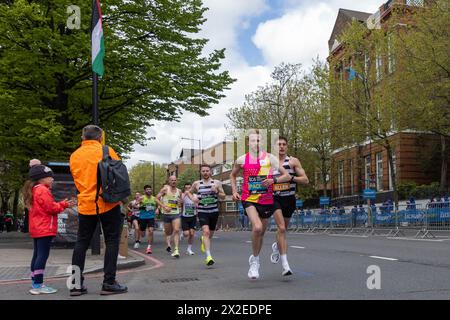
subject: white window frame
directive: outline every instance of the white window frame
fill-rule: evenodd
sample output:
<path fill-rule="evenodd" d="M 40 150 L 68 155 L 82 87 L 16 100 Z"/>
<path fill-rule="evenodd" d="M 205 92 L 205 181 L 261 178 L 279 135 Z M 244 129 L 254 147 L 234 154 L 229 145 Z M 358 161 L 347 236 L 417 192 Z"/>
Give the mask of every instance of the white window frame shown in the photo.
<path fill-rule="evenodd" d="M 236 202 L 232 201 L 226 201 L 225 204 L 226 208 L 225 206 L 225 211 L 228 212 L 233 212 L 237 211 L 237 207 Z"/>
<path fill-rule="evenodd" d="M 344 162 L 343 160 L 338 162 L 338 194 L 341 196 L 345 195 L 344 194 Z"/>
<path fill-rule="evenodd" d="M 369 155 L 364 158 L 365 182 L 365 188 L 368 189 L 370 188 L 370 174 L 368 174 L 372 171 L 370 170 L 371 164 L 371 156 Z"/>
<path fill-rule="evenodd" d="M 376 56 L 376 78 L 377 82 L 381 81 L 382 77 L 382 58 L 381 53 L 377 53 Z"/>
<path fill-rule="evenodd" d="M 351 195 L 353 195 L 354 191 L 354 172 L 353 163 L 353 159 L 351 159 L 349 160 L 350 166 L 350 183 Z"/>
<path fill-rule="evenodd" d="M 222 166 L 220 165 L 213 167 L 211 171 L 211 175 L 214 176 L 215 176 L 219 175 L 222 171 Z"/>
<path fill-rule="evenodd" d="M 376 153 L 376 185 L 377 191 L 382 191 L 383 189 L 383 161 L 382 152 L 378 152 L 380 153 Z"/>
<path fill-rule="evenodd" d="M 389 34 L 387 37 L 387 41 L 388 41 L 387 45 L 388 53 L 388 74 L 392 74 L 395 70 L 395 57 L 393 52 L 392 43 L 392 34 Z"/>

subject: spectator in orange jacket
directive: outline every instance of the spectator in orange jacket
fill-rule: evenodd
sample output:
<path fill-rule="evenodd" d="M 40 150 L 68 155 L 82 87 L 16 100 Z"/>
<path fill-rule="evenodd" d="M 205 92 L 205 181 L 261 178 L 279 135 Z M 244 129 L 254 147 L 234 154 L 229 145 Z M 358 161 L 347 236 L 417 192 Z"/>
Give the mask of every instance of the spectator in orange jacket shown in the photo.
<path fill-rule="evenodd" d="M 99 215 L 96 215 L 96 203 L 95 203 L 97 184 L 97 170 L 98 164 L 102 159 L 103 154 L 101 140 L 102 142 L 102 129 L 94 125 L 87 125 L 82 132 L 82 145 L 70 156 L 70 168 L 78 193 L 79 227 L 77 237 L 77 241 L 73 252 L 72 265 L 79 267 L 81 272 L 80 286 L 70 289 L 70 296 L 79 296 L 87 293 L 82 274 L 85 266 L 86 253 L 99 220 L 102 226 L 106 247 L 105 251 L 104 268 L 104 278 L 101 292 L 102 296 L 127 292 L 127 287 L 121 285 L 117 283 L 116 278 L 117 262 L 119 250 L 119 246 L 123 223 L 123 218 L 120 208 L 120 202 L 114 203 L 105 203 L 100 196 L 98 199 Z M 114 160 L 119 160 L 118 156 L 112 148 L 109 148 L 109 154 Z"/>

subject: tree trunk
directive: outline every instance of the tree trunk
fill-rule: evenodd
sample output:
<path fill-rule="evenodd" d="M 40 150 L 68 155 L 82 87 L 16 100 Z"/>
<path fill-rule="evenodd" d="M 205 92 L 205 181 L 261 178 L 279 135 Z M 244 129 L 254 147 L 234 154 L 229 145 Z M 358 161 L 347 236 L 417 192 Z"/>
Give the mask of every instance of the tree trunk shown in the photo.
<path fill-rule="evenodd" d="M 398 201 L 399 201 L 398 197 L 398 193 L 396 179 L 396 172 L 393 161 L 392 149 L 390 145 L 389 144 L 386 148 L 388 156 L 388 160 L 390 165 L 391 171 L 390 169 L 390 174 L 392 182 L 392 185 L 394 193 L 394 211 L 396 215 L 396 226 L 398 226 L 397 222 L 398 222 L 397 218 L 398 206 Z"/>
<path fill-rule="evenodd" d="M 323 196 L 326 197 L 327 195 L 327 184 L 326 177 L 327 173 L 325 160 L 323 158 L 322 161 L 322 165 L 321 169 L 323 185 L 324 187 Z"/>
<path fill-rule="evenodd" d="M 445 136 L 441 135 L 441 173 L 440 190 L 442 194 L 446 191 L 447 183 L 447 175 L 448 159 L 446 147 L 446 140 Z"/>

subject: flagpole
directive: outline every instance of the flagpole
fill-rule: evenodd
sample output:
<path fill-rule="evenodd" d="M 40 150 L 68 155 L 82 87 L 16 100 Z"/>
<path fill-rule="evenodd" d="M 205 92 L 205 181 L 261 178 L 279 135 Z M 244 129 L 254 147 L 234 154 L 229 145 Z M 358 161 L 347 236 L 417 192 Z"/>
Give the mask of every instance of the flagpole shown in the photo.
<path fill-rule="evenodd" d="M 99 121 L 98 102 L 98 76 L 94 71 L 93 73 L 93 78 L 92 76 L 93 81 L 92 86 L 92 103 L 93 107 L 92 114 L 93 119 L 92 117 L 93 124 L 98 126 L 99 125 Z"/>
<path fill-rule="evenodd" d="M 93 80 L 92 87 L 92 104 L 93 108 L 92 113 L 92 120 L 94 125 L 99 125 L 99 121 L 98 98 L 98 77 L 97 73 L 93 71 L 93 75 L 92 80 Z M 98 221 L 97 225 L 91 240 L 91 255 L 101 255 L 100 240 L 101 242 L 100 235 L 100 221 Z M 94 6 L 96 6 L 96 0 L 92 1 L 91 37 L 91 47 L 92 45 L 92 37 L 93 31 L 95 27 L 94 22 Z M 94 62 L 92 60 L 92 65 Z"/>

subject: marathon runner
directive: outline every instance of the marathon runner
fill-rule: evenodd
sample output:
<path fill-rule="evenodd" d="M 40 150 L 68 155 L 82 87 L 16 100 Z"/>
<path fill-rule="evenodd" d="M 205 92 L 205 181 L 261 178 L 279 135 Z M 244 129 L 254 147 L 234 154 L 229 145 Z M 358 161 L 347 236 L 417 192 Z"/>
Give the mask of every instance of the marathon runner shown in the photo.
<path fill-rule="evenodd" d="M 225 199 L 225 194 L 222 187 L 222 183 L 218 180 L 211 179 L 211 169 L 209 165 L 203 164 L 201 167 L 202 180 L 194 182 L 191 188 L 187 193 L 189 198 L 198 204 L 197 210 L 199 222 L 201 226 L 203 235 L 201 237 L 201 251 L 206 254 L 205 263 L 208 267 L 215 263 L 211 255 L 211 243 L 218 219 L 219 215 L 219 205 L 218 200 L 221 199 L 221 200 Z M 197 197 L 194 197 L 193 193 L 197 193 Z"/>
<path fill-rule="evenodd" d="M 170 176 L 168 186 L 164 186 L 158 194 L 156 198 L 157 203 L 162 209 L 164 225 L 165 230 L 166 238 L 170 239 L 170 236 L 173 235 L 173 238 L 175 247 L 171 257 L 180 258 L 179 251 L 180 230 L 181 226 L 180 209 L 182 204 L 181 195 L 181 190 L 176 187 L 177 182 L 177 178 L 174 176 Z M 168 251 L 171 249 L 169 242 Z"/>
<path fill-rule="evenodd" d="M 145 237 L 146 231 L 147 229 L 147 239 L 148 245 L 146 251 L 147 254 L 152 254 L 153 234 L 154 229 L 155 225 L 155 218 L 156 200 L 152 193 L 152 187 L 148 185 L 144 185 L 144 195 L 140 203 L 140 213 L 139 220 L 140 230 L 142 233 L 142 237 Z"/>
<path fill-rule="evenodd" d="M 241 200 L 246 214 L 250 219 L 252 227 L 252 245 L 253 253 L 249 258 L 249 267 L 248 277 L 251 279 L 258 279 L 260 266 L 259 255 L 262 246 L 264 234 L 268 224 L 268 220 L 273 214 L 273 183 L 289 182 L 290 176 L 284 167 L 279 167 L 279 163 L 278 158 L 260 149 L 260 142 L 262 138 L 258 131 L 253 131 L 249 133 L 249 152 L 236 160 L 230 175 L 233 197 L 234 201 Z M 242 169 L 244 179 L 242 187 L 242 197 L 237 191 L 237 176 Z M 278 170 L 280 174 L 277 178 L 273 176 L 274 170 Z"/>
<path fill-rule="evenodd" d="M 308 184 L 309 182 L 308 178 L 298 159 L 287 155 L 288 145 L 288 141 L 286 137 L 279 137 L 277 141 L 279 149 L 279 155 L 278 160 L 290 175 L 290 182 L 273 184 L 274 194 L 274 218 L 277 225 L 277 232 L 276 237 L 277 241 L 272 244 L 272 253 L 270 258 L 272 263 L 278 263 L 281 256 L 282 268 L 282 276 L 288 276 L 292 274 L 287 258 L 287 248 L 286 231 L 289 225 L 291 217 L 296 208 L 296 198 L 297 184 Z M 279 176 L 278 169 L 274 173 L 275 178 Z"/>
<path fill-rule="evenodd" d="M 141 198 L 142 197 L 140 193 L 136 191 L 135 198 L 135 199 L 128 204 L 127 209 L 131 212 L 131 216 L 130 218 L 133 229 L 134 227 L 135 233 L 135 240 L 134 249 L 138 249 L 140 245 L 140 240 L 141 236 L 140 229 L 138 221 L 139 221 L 140 209 L 139 209 Z"/>
<path fill-rule="evenodd" d="M 192 246 L 195 233 L 195 229 L 197 221 L 197 206 L 195 202 L 191 200 L 187 194 L 187 190 L 188 192 L 191 188 L 193 186 L 189 183 L 184 184 L 184 191 L 182 195 L 183 207 L 181 219 L 182 223 L 182 228 L 184 235 L 188 240 L 188 246 L 186 254 L 191 255 L 196 254 L 192 250 Z"/>

